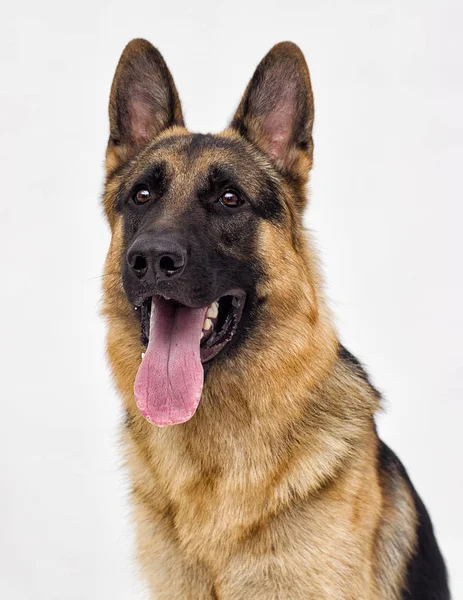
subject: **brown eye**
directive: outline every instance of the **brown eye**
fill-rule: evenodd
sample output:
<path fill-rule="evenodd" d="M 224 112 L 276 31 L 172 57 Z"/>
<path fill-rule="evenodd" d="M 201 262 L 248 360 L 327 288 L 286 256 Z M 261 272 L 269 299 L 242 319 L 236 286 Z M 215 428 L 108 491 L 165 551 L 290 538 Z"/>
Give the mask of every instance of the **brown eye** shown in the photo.
<path fill-rule="evenodd" d="M 152 196 L 150 191 L 146 188 L 140 188 L 136 193 L 134 196 L 134 200 L 136 204 L 143 204 L 151 200 Z"/>
<path fill-rule="evenodd" d="M 230 191 L 226 191 L 219 199 L 219 203 L 228 208 L 237 208 L 243 204 L 243 200 L 238 196 L 236 192 Z"/>

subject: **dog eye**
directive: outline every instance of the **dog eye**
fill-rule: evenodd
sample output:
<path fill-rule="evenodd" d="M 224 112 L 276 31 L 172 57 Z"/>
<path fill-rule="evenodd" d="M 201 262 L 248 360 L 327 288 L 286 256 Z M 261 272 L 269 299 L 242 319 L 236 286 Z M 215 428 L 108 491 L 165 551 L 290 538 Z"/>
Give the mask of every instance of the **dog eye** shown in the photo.
<path fill-rule="evenodd" d="M 236 208 L 242 205 L 244 201 L 240 197 L 236 192 L 229 190 L 222 195 L 218 200 L 220 204 L 228 208 Z"/>
<path fill-rule="evenodd" d="M 134 194 L 133 199 L 136 204 L 143 204 L 147 202 L 152 199 L 152 195 L 150 191 L 146 188 L 141 188 Z"/>

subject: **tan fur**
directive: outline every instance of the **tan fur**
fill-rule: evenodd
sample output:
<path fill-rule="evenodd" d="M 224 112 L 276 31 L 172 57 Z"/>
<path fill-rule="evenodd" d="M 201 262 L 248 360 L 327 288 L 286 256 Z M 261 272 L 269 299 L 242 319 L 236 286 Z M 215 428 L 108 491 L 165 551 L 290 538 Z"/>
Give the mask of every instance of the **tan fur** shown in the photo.
<path fill-rule="evenodd" d="M 132 482 L 132 496 L 141 568 L 155 599 L 207 600 L 275 599 L 308 600 L 392 600 L 400 598 L 407 562 L 415 545 L 415 512 L 410 493 L 400 477 L 384 480 L 377 467 L 377 437 L 372 419 L 378 408 L 378 397 L 367 383 L 339 360 L 337 337 L 324 299 L 321 278 L 310 239 L 303 229 L 301 205 L 293 202 L 292 189 L 286 187 L 284 226 L 262 221 L 258 234 L 259 255 L 267 276 L 257 291 L 263 302 L 265 325 L 223 364 L 213 364 L 206 380 L 200 406 L 194 418 L 182 425 L 159 429 L 145 422 L 135 406 L 133 387 L 140 360 L 139 326 L 122 290 L 120 270 L 123 242 L 121 217 L 114 212 L 115 193 L 122 181 L 163 153 L 176 177 L 177 192 L 171 215 L 173 220 L 193 182 L 220 154 L 220 150 L 204 152 L 190 169 L 186 168 L 180 147 L 151 151 L 149 144 L 121 176 L 116 170 L 127 161 L 127 151 L 109 146 L 107 156 L 108 181 L 103 202 L 113 232 L 104 277 L 104 313 L 108 323 L 108 359 L 127 413 L 123 436 L 126 458 Z M 297 198 L 304 197 L 310 159 L 306 157 L 300 170 Z M 271 171 L 265 155 L 248 147 L 259 167 Z M 188 135 L 181 126 L 165 130 L 157 139 Z M 239 137 L 231 128 L 220 135 L 228 140 Z"/>

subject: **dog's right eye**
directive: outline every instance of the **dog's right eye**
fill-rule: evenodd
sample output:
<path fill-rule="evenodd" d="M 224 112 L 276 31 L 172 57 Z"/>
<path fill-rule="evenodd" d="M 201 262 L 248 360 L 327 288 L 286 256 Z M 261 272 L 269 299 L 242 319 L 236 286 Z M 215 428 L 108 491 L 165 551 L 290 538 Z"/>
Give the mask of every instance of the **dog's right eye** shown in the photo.
<path fill-rule="evenodd" d="M 143 204 L 147 202 L 152 199 L 152 195 L 148 188 L 139 188 L 135 193 L 133 197 L 133 201 L 137 204 Z"/>

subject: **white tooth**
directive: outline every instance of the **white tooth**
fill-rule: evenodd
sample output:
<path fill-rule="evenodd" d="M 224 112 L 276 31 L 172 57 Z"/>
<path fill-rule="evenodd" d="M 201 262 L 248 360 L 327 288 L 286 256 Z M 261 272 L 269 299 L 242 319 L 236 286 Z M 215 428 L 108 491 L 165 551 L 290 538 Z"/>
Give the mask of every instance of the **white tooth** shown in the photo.
<path fill-rule="evenodd" d="M 200 340 L 202 340 L 204 336 L 204 331 L 202 331 L 200 336 Z"/>
<path fill-rule="evenodd" d="M 145 355 L 145 353 L 142 353 L 141 355 L 142 361 L 144 359 Z"/>
<path fill-rule="evenodd" d="M 212 326 L 212 321 L 208 318 L 206 318 L 203 325 L 203 330 L 208 331 Z"/>
<path fill-rule="evenodd" d="M 216 318 L 218 314 L 218 302 L 213 302 L 209 307 L 206 313 L 206 317 L 208 317 L 212 319 Z"/>

